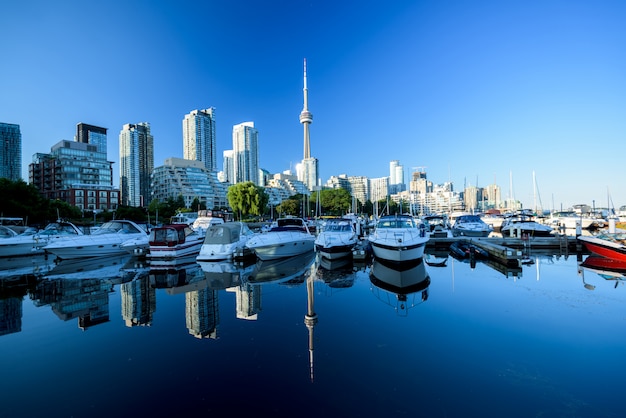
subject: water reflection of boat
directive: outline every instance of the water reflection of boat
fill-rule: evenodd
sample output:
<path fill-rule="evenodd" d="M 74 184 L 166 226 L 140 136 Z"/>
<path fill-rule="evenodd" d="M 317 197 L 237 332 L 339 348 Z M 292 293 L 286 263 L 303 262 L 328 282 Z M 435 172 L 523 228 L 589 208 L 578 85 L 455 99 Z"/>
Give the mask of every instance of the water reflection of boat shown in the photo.
<path fill-rule="evenodd" d="M 353 269 L 352 257 L 344 257 L 343 259 L 329 260 L 324 257 L 320 257 L 316 272 L 316 276 L 322 280 L 331 288 L 347 288 L 353 286 L 355 279 L 355 273 Z"/>
<path fill-rule="evenodd" d="M 594 255 L 589 255 L 580 265 L 580 266 L 599 275 L 601 277 L 606 280 L 616 280 L 615 287 L 617 287 L 620 282 L 626 281 L 626 262 L 622 261 Z M 587 284 L 586 287 L 590 287 Z"/>
<path fill-rule="evenodd" d="M 449 254 L 449 249 L 442 250 L 432 249 L 427 248 L 424 255 L 424 259 L 427 265 L 434 267 L 445 267 L 447 263 Z"/>
<path fill-rule="evenodd" d="M 304 274 L 307 268 L 311 265 L 315 258 L 315 252 L 308 252 L 308 253 L 281 259 L 267 260 L 263 261 L 261 260 L 257 261 L 253 270 L 248 278 L 248 282 L 253 284 L 275 282 L 279 281 L 283 282 L 296 280 L 300 280 L 304 281 Z"/>
<path fill-rule="evenodd" d="M 430 284 L 430 278 L 426 270 L 424 261 L 422 261 L 410 267 L 401 270 L 374 259 L 370 272 L 370 282 L 376 287 L 372 290 L 380 300 L 394 307 L 399 314 L 407 315 L 407 310 L 427 300 L 428 298 L 428 288 Z"/>
<path fill-rule="evenodd" d="M 44 274 L 51 270 L 55 265 L 51 257 L 48 257 L 40 253 L 39 255 L 12 257 L 3 258 L 1 262 L 2 266 L 0 269 L 0 279 L 8 279 L 18 278 L 24 275 L 32 275 L 39 276 Z"/>
<path fill-rule="evenodd" d="M 78 259 L 65 259 L 58 262 L 44 277 L 48 279 L 107 279 L 112 281 L 116 280 L 120 283 L 126 280 L 128 275 L 131 280 L 133 275 L 122 270 L 122 268 L 132 257 L 129 253 L 128 255 Z"/>
<path fill-rule="evenodd" d="M 228 261 L 215 261 L 211 262 L 207 261 L 197 262 L 204 273 L 205 278 L 208 282 L 208 286 L 212 289 L 218 290 L 222 290 L 239 286 L 246 282 L 247 278 L 255 268 L 255 263 L 241 264 Z"/>
<path fill-rule="evenodd" d="M 195 262 L 195 255 L 192 255 L 193 262 L 176 264 L 160 264 L 156 266 L 151 265 L 149 273 L 149 277 L 150 287 L 157 288 L 171 289 L 178 288 L 177 291 L 172 291 L 169 293 L 184 293 L 194 289 L 184 289 L 190 284 L 204 280 L 205 276 L 199 264 Z"/>

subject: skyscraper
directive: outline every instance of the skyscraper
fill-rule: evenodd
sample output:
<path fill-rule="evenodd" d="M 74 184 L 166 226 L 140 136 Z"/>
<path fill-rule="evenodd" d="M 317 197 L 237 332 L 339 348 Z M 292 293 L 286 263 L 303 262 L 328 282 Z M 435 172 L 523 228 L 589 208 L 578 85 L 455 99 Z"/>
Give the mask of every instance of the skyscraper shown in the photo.
<path fill-rule="evenodd" d="M 218 171 L 217 165 L 216 144 L 215 108 L 211 107 L 203 110 L 194 110 L 185 116 L 183 122 L 183 151 L 184 159 L 202 161 L 207 169 L 214 171 Z"/>
<path fill-rule="evenodd" d="M 303 109 L 300 114 L 300 121 L 303 125 L 304 131 L 304 157 L 302 163 L 302 171 L 300 180 L 305 184 L 309 190 L 313 191 L 317 185 L 318 173 L 319 168 L 317 159 L 310 156 L 310 141 L 309 126 L 312 122 L 313 118 L 312 114 L 308 109 L 308 92 L 307 83 L 306 60 L 304 58 L 304 76 L 303 99 L 304 97 Z"/>
<path fill-rule="evenodd" d="M 258 136 L 258 132 L 254 127 L 254 122 L 246 122 L 233 126 L 233 142 L 233 184 L 242 182 L 251 181 L 256 185 L 259 185 Z"/>
<path fill-rule="evenodd" d="M 21 174 L 22 164 L 22 145 L 20 127 L 18 124 L 0 123 L 0 178 L 5 178 L 16 181 L 22 178 Z"/>
<path fill-rule="evenodd" d="M 154 167 L 154 160 L 153 137 L 150 132 L 150 126 L 148 122 L 134 124 L 124 124 L 119 136 L 120 170 L 120 182 L 121 204 L 130 206 L 139 207 L 147 206 L 150 202 L 151 191 L 150 186 L 151 180 L 150 176 Z"/>
<path fill-rule="evenodd" d="M 107 152 L 107 128 L 104 128 L 82 123 L 78 123 L 77 126 L 76 136 L 75 140 L 78 142 L 90 144 L 96 146 L 98 152 L 106 154 Z"/>

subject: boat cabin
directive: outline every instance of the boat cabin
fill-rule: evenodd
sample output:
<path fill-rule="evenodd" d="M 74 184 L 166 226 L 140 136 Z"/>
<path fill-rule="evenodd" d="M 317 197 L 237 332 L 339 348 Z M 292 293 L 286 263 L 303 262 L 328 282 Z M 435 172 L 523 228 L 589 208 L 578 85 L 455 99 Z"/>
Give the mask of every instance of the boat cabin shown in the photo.
<path fill-rule="evenodd" d="M 185 242 L 187 236 L 195 232 L 187 225 L 185 224 L 173 224 L 155 228 L 150 231 L 149 242 L 150 246 L 174 246 Z"/>

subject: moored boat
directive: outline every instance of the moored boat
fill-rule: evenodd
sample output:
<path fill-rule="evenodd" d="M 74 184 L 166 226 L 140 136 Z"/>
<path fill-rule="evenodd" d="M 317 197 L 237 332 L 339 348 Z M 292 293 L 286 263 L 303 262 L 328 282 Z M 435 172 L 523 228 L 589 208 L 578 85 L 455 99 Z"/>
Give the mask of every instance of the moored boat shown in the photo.
<path fill-rule="evenodd" d="M 374 257 L 380 259 L 398 263 L 415 261 L 423 257 L 426 244 L 429 240 L 430 234 L 426 229 L 425 224 L 409 215 L 387 215 L 379 219 L 373 232 L 368 236 L 372 249 Z"/>
<path fill-rule="evenodd" d="M 5 238 L 0 238 L 0 257 L 13 257 L 31 255 L 44 253 L 43 247 L 52 243 L 61 241 L 67 238 L 82 236 L 84 232 L 71 222 L 58 220 L 49 224 L 42 230 L 38 231 L 35 229 L 27 229 L 20 234 L 15 233 L 12 229 L 6 228 L 5 232 L 7 237 Z"/>
<path fill-rule="evenodd" d="M 276 219 L 269 231 L 257 234 L 247 241 L 246 247 L 253 251 L 260 260 L 268 260 L 294 256 L 314 251 L 314 246 L 315 236 L 310 233 L 305 222 L 302 218 L 288 217 Z"/>
<path fill-rule="evenodd" d="M 614 233 L 605 233 L 587 236 L 588 235 L 581 235 L 577 237 L 589 251 L 603 257 L 622 261 L 626 261 L 626 233 L 620 232 Z"/>
<path fill-rule="evenodd" d="M 342 258 L 352 255 L 353 250 L 359 241 L 355 227 L 348 219 L 342 219 L 331 219 L 327 220 L 315 239 L 315 248 L 321 256 L 330 259 Z"/>
<path fill-rule="evenodd" d="M 549 237 L 554 236 L 554 231 L 552 227 L 535 221 L 535 216 L 524 211 L 520 211 L 516 213 L 507 215 L 501 226 L 500 231 L 503 237 L 515 237 L 519 238 L 528 237 Z"/>
<path fill-rule="evenodd" d="M 493 227 L 485 222 L 477 215 L 467 214 L 469 215 L 462 215 L 457 218 L 451 228 L 452 235 L 455 237 L 461 236 L 470 237 L 488 237 L 493 230 Z"/>
<path fill-rule="evenodd" d="M 196 259 L 199 261 L 213 261 L 232 260 L 239 253 L 243 251 L 248 240 L 256 234 L 244 223 L 245 222 L 227 222 L 210 226 L 206 231 L 204 239 Z"/>
<path fill-rule="evenodd" d="M 134 222 L 129 220 L 113 220 L 104 223 L 98 230 L 89 235 L 84 235 L 74 236 L 53 242 L 43 247 L 44 250 L 62 259 L 109 256 L 119 254 L 124 254 L 129 251 L 121 246 L 124 242 L 149 235 L 144 229 Z"/>
<path fill-rule="evenodd" d="M 159 259 L 170 259 L 194 255 L 198 253 L 204 241 L 204 236 L 186 224 L 171 224 L 154 228 L 150 231 L 149 238 L 149 253 L 147 256 L 150 260 Z"/>

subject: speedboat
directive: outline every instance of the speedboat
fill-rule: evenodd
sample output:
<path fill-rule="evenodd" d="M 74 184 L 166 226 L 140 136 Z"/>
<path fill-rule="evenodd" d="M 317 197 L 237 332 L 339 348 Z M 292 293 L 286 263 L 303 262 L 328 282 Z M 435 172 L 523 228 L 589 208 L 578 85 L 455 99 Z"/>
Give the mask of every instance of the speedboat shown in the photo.
<path fill-rule="evenodd" d="M 82 236 L 83 232 L 73 223 L 60 220 L 49 224 L 42 230 L 38 231 L 33 228 L 28 229 L 20 234 L 17 234 L 9 228 L 3 227 L 7 229 L 8 238 L 0 238 L 0 257 L 12 257 L 28 255 L 40 254 L 44 253 L 43 247 L 50 244 L 61 241 L 68 238 Z"/>
<path fill-rule="evenodd" d="M 329 219 L 317 236 L 314 243 L 316 249 L 321 256 L 330 259 L 342 258 L 351 255 L 354 248 L 359 241 L 356 230 L 352 223 L 347 219 Z"/>
<path fill-rule="evenodd" d="M 500 231 L 503 237 L 514 237 L 521 238 L 525 236 L 532 237 L 549 237 L 554 236 L 554 231 L 552 227 L 535 221 L 533 215 L 522 211 L 506 216 L 501 226 Z"/>
<path fill-rule="evenodd" d="M 135 222 L 128 220 L 113 220 L 104 223 L 98 230 L 89 235 L 82 235 L 52 242 L 42 248 L 46 251 L 53 254 L 62 259 L 109 256 L 119 254 L 125 254 L 129 251 L 121 245 L 127 241 L 134 240 L 143 236 L 147 236 L 147 232 Z"/>
<path fill-rule="evenodd" d="M 581 241 L 589 251 L 595 254 L 611 259 L 626 261 L 626 233 L 620 232 L 613 233 L 605 233 L 587 236 L 588 235 L 581 235 L 577 237 L 577 240 Z"/>
<path fill-rule="evenodd" d="M 204 236 L 199 232 L 186 224 L 172 224 L 159 227 L 152 228 L 149 235 L 149 252 L 146 257 L 151 260 L 160 259 L 171 259 L 179 257 L 184 257 L 193 255 L 197 255 L 204 241 Z"/>
<path fill-rule="evenodd" d="M 302 218 L 290 217 L 276 219 L 269 231 L 257 234 L 247 241 L 246 247 L 253 251 L 260 260 L 268 260 L 294 256 L 314 251 L 314 246 L 315 236 L 311 234 L 305 222 Z"/>
<path fill-rule="evenodd" d="M 423 257 L 426 244 L 430 238 L 430 234 L 426 229 L 425 224 L 409 215 L 388 215 L 380 218 L 377 223 L 374 231 L 368 236 L 372 249 L 374 257 L 380 259 L 395 262 L 409 262 L 417 260 Z"/>
<path fill-rule="evenodd" d="M 461 215 L 455 221 L 451 228 L 452 235 L 455 237 L 461 236 L 470 237 L 488 237 L 493 230 L 493 227 L 485 222 L 477 215 Z"/>
<path fill-rule="evenodd" d="M 197 261 L 215 261 L 232 260 L 238 253 L 242 253 L 246 248 L 245 246 L 249 239 L 256 234 L 243 222 L 227 222 L 225 223 L 212 225 L 206 231 L 202 245 L 196 258 Z"/>

